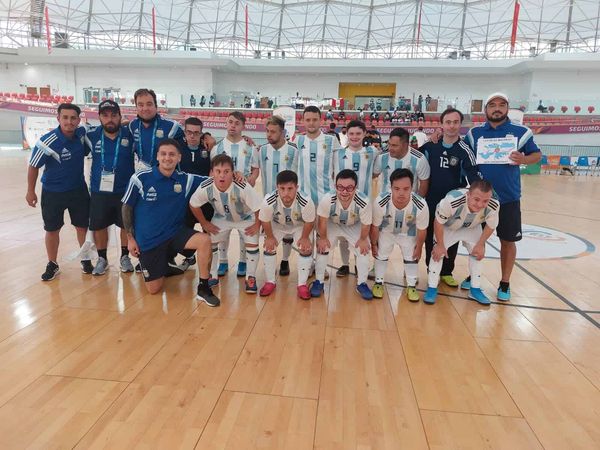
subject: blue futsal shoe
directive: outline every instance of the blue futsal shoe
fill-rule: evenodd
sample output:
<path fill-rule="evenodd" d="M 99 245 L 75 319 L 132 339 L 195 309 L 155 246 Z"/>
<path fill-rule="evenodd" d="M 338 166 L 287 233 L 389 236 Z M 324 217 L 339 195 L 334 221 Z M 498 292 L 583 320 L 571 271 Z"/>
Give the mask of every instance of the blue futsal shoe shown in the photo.
<path fill-rule="evenodd" d="M 223 277 L 228 271 L 228 263 L 224 262 L 226 263 L 221 263 L 219 264 L 217 273 L 218 277 Z"/>
<path fill-rule="evenodd" d="M 324 284 L 318 280 L 314 280 L 316 281 L 313 281 L 310 287 L 310 291 L 311 297 L 319 297 L 323 294 L 324 288 Z"/>
<path fill-rule="evenodd" d="M 373 294 L 367 283 L 363 282 L 364 283 L 361 283 L 356 286 L 356 290 L 361 296 L 364 300 L 372 300 L 373 298 Z"/>
<path fill-rule="evenodd" d="M 424 295 L 423 299 L 424 303 L 429 304 L 431 305 L 435 303 L 437 296 L 438 292 L 438 288 L 429 287 L 428 288 Z"/>
<path fill-rule="evenodd" d="M 501 301 L 509 301 L 511 297 L 510 288 L 508 288 L 505 290 L 501 289 L 503 288 L 498 288 L 497 295 L 497 299 Z"/>
<path fill-rule="evenodd" d="M 471 287 L 468 297 L 475 300 L 479 303 L 483 305 L 488 305 L 491 303 L 489 299 L 483 292 L 480 288 L 477 288 Z"/>
<path fill-rule="evenodd" d="M 460 285 L 460 289 L 465 290 L 470 290 L 471 288 L 470 277 L 467 277 L 466 279 L 462 281 Z"/>
<path fill-rule="evenodd" d="M 239 262 L 238 264 L 237 273 L 237 277 L 245 277 L 246 275 L 247 263 L 245 262 Z"/>

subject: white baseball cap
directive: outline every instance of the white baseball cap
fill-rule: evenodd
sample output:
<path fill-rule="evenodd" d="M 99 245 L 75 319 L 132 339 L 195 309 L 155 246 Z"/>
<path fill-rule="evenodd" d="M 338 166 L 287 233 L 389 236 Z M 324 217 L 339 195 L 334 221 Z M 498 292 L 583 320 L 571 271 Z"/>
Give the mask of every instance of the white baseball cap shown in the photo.
<path fill-rule="evenodd" d="M 485 105 L 483 106 L 487 107 L 488 103 L 490 103 L 493 99 L 498 98 L 505 100 L 508 105 L 509 101 L 509 100 L 507 95 L 503 93 L 499 92 L 495 92 L 489 96 L 488 97 L 485 102 Z"/>

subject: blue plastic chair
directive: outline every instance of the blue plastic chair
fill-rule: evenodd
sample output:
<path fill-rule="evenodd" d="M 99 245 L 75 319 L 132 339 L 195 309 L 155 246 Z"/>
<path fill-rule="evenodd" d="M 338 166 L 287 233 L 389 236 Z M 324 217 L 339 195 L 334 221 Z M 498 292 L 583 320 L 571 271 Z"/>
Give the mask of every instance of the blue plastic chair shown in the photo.
<path fill-rule="evenodd" d="M 581 156 L 577 158 L 576 166 L 578 174 L 580 174 L 580 172 L 585 172 L 586 176 L 590 173 L 591 173 L 592 168 L 589 161 L 589 157 L 585 156 Z"/>

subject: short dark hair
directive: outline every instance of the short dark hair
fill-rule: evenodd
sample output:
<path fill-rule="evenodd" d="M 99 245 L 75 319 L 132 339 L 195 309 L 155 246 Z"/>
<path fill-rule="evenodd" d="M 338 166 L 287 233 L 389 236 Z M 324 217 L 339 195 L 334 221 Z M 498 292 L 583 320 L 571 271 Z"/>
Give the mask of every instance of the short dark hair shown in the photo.
<path fill-rule="evenodd" d="M 464 116 L 462 112 L 457 109 L 453 108 L 449 108 L 442 112 L 440 116 L 440 123 L 443 123 L 445 116 L 451 113 L 458 113 L 460 118 L 460 122 L 462 123 L 464 119 Z"/>
<path fill-rule="evenodd" d="M 72 110 L 76 112 L 79 117 L 81 113 L 81 110 L 77 105 L 69 103 L 61 103 L 58 107 L 57 114 L 60 115 L 60 113 L 64 110 Z"/>
<path fill-rule="evenodd" d="M 298 178 L 297 174 L 293 171 L 289 170 L 284 170 L 279 173 L 278 174 L 276 178 L 276 183 L 277 185 L 287 183 L 293 183 L 297 185 L 298 183 Z"/>
<path fill-rule="evenodd" d="M 285 120 L 281 117 L 276 115 L 272 115 L 268 120 L 267 119 L 266 126 L 270 125 L 274 125 L 279 127 L 282 130 L 286 129 L 285 128 Z"/>
<path fill-rule="evenodd" d="M 410 170 L 405 168 L 400 168 L 402 169 L 395 169 L 391 174 L 389 179 L 390 183 L 390 187 L 392 185 L 394 181 L 404 178 L 409 178 L 410 180 L 411 186 L 413 185 L 414 181 L 414 175 Z"/>
<path fill-rule="evenodd" d="M 159 149 L 163 146 L 171 145 L 175 147 L 176 147 L 177 151 L 181 154 L 181 147 L 178 141 L 174 139 L 170 138 L 166 138 L 159 143 L 157 147 L 157 154 Z"/>
<path fill-rule="evenodd" d="M 367 129 L 364 123 L 365 122 L 363 122 L 359 120 L 350 120 L 346 126 L 347 130 L 351 129 L 349 128 L 357 127 L 361 129 L 362 131 L 366 133 L 367 131 Z"/>
<path fill-rule="evenodd" d="M 317 106 L 312 105 L 305 107 L 305 108 L 303 112 L 303 116 L 308 112 L 316 113 L 320 115 L 319 116 L 321 115 L 321 111 L 320 110 Z"/>
<path fill-rule="evenodd" d="M 341 179 L 352 179 L 356 186 L 358 183 L 358 179 L 357 175 L 353 170 L 349 169 L 343 169 L 336 175 L 335 180 L 336 182 Z"/>
<path fill-rule="evenodd" d="M 184 125 L 185 128 L 185 125 L 189 125 L 200 126 L 202 129 L 203 127 L 203 123 L 199 118 L 195 117 L 189 117 L 185 120 Z"/>
<path fill-rule="evenodd" d="M 493 190 L 492 184 L 489 181 L 485 180 L 476 180 L 471 183 L 470 182 L 469 191 L 473 191 L 474 189 L 478 189 L 483 192 L 485 193 L 489 192 Z"/>
<path fill-rule="evenodd" d="M 329 125 L 330 130 L 335 130 L 336 128 L 336 124 L 333 122 L 332 121 Z"/>
<path fill-rule="evenodd" d="M 224 153 L 216 155 L 212 160 L 211 163 L 211 169 L 219 165 L 228 165 L 231 167 L 232 171 L 235 170 L 234 165 L 233 159 L 228 155 Z"/>
<path fill-rule="evenodd" d="M 137 98 L 140 96 L 146 95 L 150 95 L 153 99 L 155 107 L 156 105 L 157 107 L 157 100 L 156 93 L 151 89 L 145 88 L 141 88 L 137 90 L 136 90 L 134 94 L 134 101 L 137 105 Z"/>
<path fill-rule="evenodd" d="M 246 119 L 243 113 L 239 111 L 233 111 L 229 113 L 227 117 L 233 117 L 238 120 L 242 122 L 244 124 L 246 123 Z"/>
<path fill-rule="evenodd" d="M 390 133 L 388 140 L 392 138 L 393 137 L 398 137 L 402 140 L 408 142 L 409 140 L 409 134 L 408 130 L 402 127 L 398 127 L 393 129 Z"/>

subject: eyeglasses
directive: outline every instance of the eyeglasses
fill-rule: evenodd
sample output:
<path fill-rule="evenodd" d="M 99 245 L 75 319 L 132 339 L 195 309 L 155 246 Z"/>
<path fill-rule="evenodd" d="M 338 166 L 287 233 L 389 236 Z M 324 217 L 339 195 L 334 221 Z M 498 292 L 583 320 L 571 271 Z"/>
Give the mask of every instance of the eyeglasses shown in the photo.
<path fill-rule="evenodd" d="M 196 131 L 184 130 L 185 134 L 187 134 L 193 136 L 199 136 L 203 133 L 199 131 Z"/>
<path fill-rule="evenodd" d="M 336 185 L 336 190 L 340 191 L 351 192 L 355 190 L 356 186 L 348 186 Z"/>

